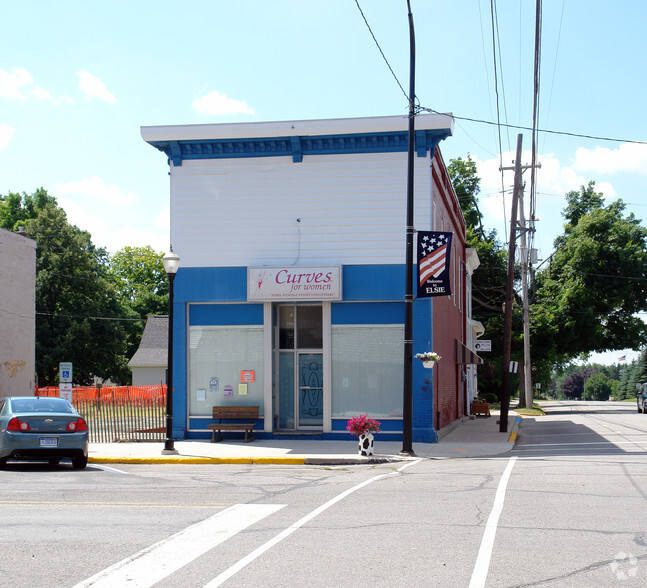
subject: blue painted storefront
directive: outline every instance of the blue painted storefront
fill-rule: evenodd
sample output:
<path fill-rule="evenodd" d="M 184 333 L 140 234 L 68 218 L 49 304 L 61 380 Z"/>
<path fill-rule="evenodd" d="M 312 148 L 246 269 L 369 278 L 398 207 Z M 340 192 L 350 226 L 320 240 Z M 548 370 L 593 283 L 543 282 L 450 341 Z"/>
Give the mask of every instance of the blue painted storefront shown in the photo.
<path fill-rule="evenodd" d="M 263 325 L 263 303 L 247 303 L 247 268 L 238 268 L 180 268 L 175 281 L 174 310 L 174 333 L 188 333 L 190 325 Z M 332 324 L 403 324 L 404 320 L 404 300 L 404 266 L 343 266 L 343 302 L 332 302 Z M 174 369 L 174 418 L 173 434 L 175 438 L 210 438 L 210 433 L 195 430 L 204 428 L 204 419 L 190 419 L 187 429 L 187 363 L 188 353 L 186 336 L 175 336 L 173 343 Z M 413 440 L 417 442 L 434 442 L 438 439 L 433 424 L 433 394 L 428 372 L 418 360 L 412 364 L 413 398 Z M 414 300 L 414 349 L 432 349 L 432 298 Z M 402 419 L 382 420 L 382 432 L 376 438 L 401 439 Z M 346 419 L 332 418 L 332 432 L 320 434 L 322 439 L 349 439 L 346 429 Z M 254 435 L 259 438 L 272 438 L 272 433 L 263 433 L 264 419 L 260 419 Z M 381 287 L 365 288 L 369 276 L 372 283 Z M 229 304 L 205 304 L 225 302 Z"/>

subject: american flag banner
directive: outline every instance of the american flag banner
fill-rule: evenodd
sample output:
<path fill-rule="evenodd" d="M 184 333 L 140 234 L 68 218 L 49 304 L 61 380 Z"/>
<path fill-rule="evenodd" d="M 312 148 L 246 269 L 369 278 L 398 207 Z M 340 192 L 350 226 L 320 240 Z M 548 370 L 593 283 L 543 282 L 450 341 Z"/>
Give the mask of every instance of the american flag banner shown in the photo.
<path fill-rule="evenodd" d="M 418 231 L 418 238 L 418 297 L 427 297 L 447 295 L 451 294 L 449 266 L 450 267 L 452 232 L 424 231 Z"/>

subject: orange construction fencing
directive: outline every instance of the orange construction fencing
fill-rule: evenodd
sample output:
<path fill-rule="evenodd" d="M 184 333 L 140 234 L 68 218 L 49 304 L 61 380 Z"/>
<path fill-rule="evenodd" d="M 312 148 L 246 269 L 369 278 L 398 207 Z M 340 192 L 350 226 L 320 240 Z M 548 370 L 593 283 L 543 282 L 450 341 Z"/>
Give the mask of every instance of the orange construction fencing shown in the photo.
<path fill-rule="evenodd" d="M 165 439 L 166 395 L 166 385 L 156 385 L 152 386 L 134 386 L 72 387 L 72 403 L 78 411 L 87 421 L 91 442 L 113 442 L 160 441 Z M 36 389 L 35 394 L 39 396 L 60 396 L 59 387 L 42 387 Z"/>

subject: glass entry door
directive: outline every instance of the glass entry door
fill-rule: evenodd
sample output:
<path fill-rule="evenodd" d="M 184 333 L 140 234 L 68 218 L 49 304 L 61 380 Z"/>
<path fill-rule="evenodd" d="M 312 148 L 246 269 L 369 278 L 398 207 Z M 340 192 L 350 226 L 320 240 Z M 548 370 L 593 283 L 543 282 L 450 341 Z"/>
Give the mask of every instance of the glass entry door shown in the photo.
<path fill-rule="evenodd" d="M 299 429 L 321 429 L 323 425 L 323 356 L 322 305 L 279 305 L 277 315 L 278 331 L 275 343 L 278 353 L 278 382 L 277 388 L 278 424 L 280 429 L 290 430 Z"/>
<path fill-rule="evenodd" d="M 318 353 L 300 352 L 298 364 L 299 379 L 298 398 L 298 428 L 315 427 L 320 429 L 323 425 L 323 353 Z"/>

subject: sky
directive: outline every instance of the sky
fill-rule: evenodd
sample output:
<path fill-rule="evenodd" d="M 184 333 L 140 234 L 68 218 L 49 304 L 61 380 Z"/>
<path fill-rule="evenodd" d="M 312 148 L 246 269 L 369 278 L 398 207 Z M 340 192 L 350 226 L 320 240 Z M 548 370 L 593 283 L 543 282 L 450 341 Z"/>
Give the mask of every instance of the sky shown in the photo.
<path fill-rule="evenodd" d="M 409 78 L 409 31 L 406 0 L 185 0 L 113 0 L 109 2 L 31 0 L 27 2 L 0 0 L 4 24 L 0 55 L 0 195 L 46 188 L 65 210 L 71 223 L 90 232 L 94 243 L 114 253 L 125 246 L 149 246 L 165 252 L 169 245 L 169 180 L 166 156 L 141 140 L 140 126 L 407 115 Z M 547 0 L 543 2 L 540 83 L 537 188 L 535 245 L 541 260 L 546 260 L 563 225 L 564 194 L 594 180 L 607 199 L 623 198 L 628 212 L 643 220 L 647 215 L 644 188 L 647 170 L 644 57 L 647 53 L 647 3 L 630 0 Z M 523 134 L 523 164 L 530 164 L 535 33 L 535 3 L 531 0 L 496 0 L 493 32 L 490 0 L 411 0 L 416 42 L 416 95 L 421 107 L 456 116 L 454 134 L 439 145 L 445 161 L 469 155 L 477 162 L 481 183 L 480 205 L 486 229 L 496 229 L 503 243 L 507 238 L 513 172 L 499 172 L 500 165 L 512 167 L 518 134 Z M 613 364 L 624 354 L 628 363 L 639 354 L 628 350 L 593 356 L 592 360 Z"/>

